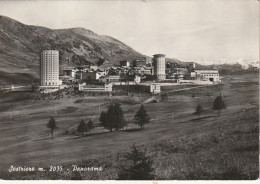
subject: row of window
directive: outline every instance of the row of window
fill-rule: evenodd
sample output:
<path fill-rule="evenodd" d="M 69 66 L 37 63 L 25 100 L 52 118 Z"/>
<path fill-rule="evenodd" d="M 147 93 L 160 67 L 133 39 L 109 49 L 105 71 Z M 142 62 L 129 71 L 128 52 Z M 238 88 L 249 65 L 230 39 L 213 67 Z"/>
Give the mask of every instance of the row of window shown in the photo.
<path fill-rule="evenodd" d="M 49 82 L 49 85 L 53 85 L 58 83 L 57 82 L 53 83 L 55 82 L 50 83 L 52 82 Z M 48 85 L 48 82 L 45 82 L 45 85 Z"/>
<path fill-rule="evenodd" d="M 219 76 L 219 74 L 200 74 L 203 76 Z"/>

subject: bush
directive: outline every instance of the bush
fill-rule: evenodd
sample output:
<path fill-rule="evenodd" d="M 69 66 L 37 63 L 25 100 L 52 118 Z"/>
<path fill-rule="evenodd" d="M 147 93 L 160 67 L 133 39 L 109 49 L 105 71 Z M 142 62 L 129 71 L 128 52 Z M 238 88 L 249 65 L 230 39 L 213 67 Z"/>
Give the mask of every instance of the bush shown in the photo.
<path fill-rule="evenodd" d="M 153 163 L 150 157 L 148 156 L 146 156 L 145 152 L 142 151 L 137 149 L 135 145 L 133 143 L 132 149 L 130 152 L 125 154 L 123 158 L 123 165 L 119 166 L 118 171 L 118 180 L 151 180 L 155 178 L 154 173 L 154 169 L 152 166 Z"/>

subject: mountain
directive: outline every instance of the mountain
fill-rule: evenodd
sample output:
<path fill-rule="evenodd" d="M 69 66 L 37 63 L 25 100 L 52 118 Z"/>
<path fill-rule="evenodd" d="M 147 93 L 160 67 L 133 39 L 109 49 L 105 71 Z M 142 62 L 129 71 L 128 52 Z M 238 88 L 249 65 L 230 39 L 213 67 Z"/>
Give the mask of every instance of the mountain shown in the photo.
<path fill-rule="evenodd" d="M 198 60 L 194 62 L 198 63 L 208 63 L 203 65 L 205 66 L 209 66 L 216 65 L 220 66 L 225 65 L 241 65 L 242 68 L 246 70 L 250 68 L 260 68 L 260 64 L 259 60 L 247 59 L 241 58 L 237 58 L 239 59 L 220 59 L 214 62 L 215 61 L 208 61 L 206 62 L 206 61 L 202 59 L 203 60 Z"/>
<path fill-rule="evenodd" d="M 145 57 L 151 60 L 151 57 L 147 57 L 138 52 L 116 39 L 105 35 L 99 35 L 90 30 L 82 28 L 58 29 L 51 29 L 44 27 L 30 25 L 26 25 L 10 18 L 4 16 L 0 16 L 0 85 L 3 85 L 23 83 L 35 81 L 39 79 L 39 74 L 40 52 L 45 49 L 52 49 L 59 50 L 60 56 L 60 67 L 85 65 L 94 64 L 103 65 L 103 66 L 119 64 L 120 60 L 129 60 L 140 59 Z M 251 71 L 251 68 L 259 68 L 259 61 L 249 61 L 241 59 L 237 62 L 223 61 L 222 65 L 196 65 L 202 69 L 210 69 L 215 68 L 220 70 L 223 74 L 245 70 Z M 167 58 L 167 61 L 182 64 L 186 63 L 173 58 Z M 196 63 L 206 63 L 197 61 Z"/>
<path fill-rule="evenodd" d="M 4 16 L 0 16 L 0 70 L 8 72 L 33 73 L 37 76 L 38 75 L 40 58 L 40 51 L 46 49 L 52 49 L 59 50 L 60 56 L 60 66 L 73 66 L 94 64 L 98 64 L 100 65 L 105 64 L 107 65 L 118 64 L 120 60 L 126 59 L 130 60 L 143 58 L 144 56 L 118 40 L 109 36 L 99 35 L 90 30 L 82 28 L 58 29 L 50 29 L 45 27 L 26 25 L 10 18 Z"/>
<path fill-rule="evenodd" d="M 239 64 L 241 65 L 243 69 L 249 69 L 251 67 L 259 68 L 259 61 L 253 60 L 249 60 L 241 58 L 240 58 L 236 60 L 231 60 L 223 59 L 219 60 L 218 63 L 220 65 L 228 65 L 226 64 L 234 65 Z"/>

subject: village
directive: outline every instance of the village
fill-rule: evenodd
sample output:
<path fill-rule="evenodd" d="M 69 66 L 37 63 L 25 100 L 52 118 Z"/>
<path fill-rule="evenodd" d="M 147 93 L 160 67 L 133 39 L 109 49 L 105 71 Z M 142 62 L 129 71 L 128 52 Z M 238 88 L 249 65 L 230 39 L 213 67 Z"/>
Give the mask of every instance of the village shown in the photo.
<path fill-rule="evenodd" d="M 128 90 L 136 87 L 146 89 L 142 91 L 152 94 L 157 94 L 161 93 L 161 86 L 174 86 L 190 84 L 191 85 L 206 85 L 217 84 L 221 82 L 218 70 L 214 69 L 210 70 L 202 70 L 196 69 L 196 63 L 187 63 L 181 64 L 170 62 L 165 59 L 165 55 L 161 54 L 155 54 L 152 60 L 150 60 L 144 57 L 144 59 L 129 61 L 126 60 L 120 61 L 120 66 L 114 66 L 108 67 L 92 65 L 59 68 L 59 50 L 46 50 L 41 52 L 40 71 L 40 84 L 35 83 L 29 86 L 11 86 L 10 88 L 6 88 L 7 91 L 30 91 L 44 93 L 51 93 L 74 86 L 79 91 L 87 93 L 103 94 L 110 95 L 117 89 L 125 90 L 126 86 Z"/>

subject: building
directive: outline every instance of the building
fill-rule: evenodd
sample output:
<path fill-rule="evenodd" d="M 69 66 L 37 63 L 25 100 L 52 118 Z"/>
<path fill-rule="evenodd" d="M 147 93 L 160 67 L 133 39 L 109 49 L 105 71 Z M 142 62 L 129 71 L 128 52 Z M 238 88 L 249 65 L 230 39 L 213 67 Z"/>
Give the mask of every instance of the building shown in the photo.
<path fill-rule="evenodd" d="M 96 65 L 92 65 L 91 64 L 90 69 L 92 69 L 96 71 L 98 68 L 98 66 Z"/>
<path fill-rule="evenodd" d="M 77 69 L 75 68 L 65 68 L 67 69 L 63 69 L 63 75 L 65 76 L 69 76 L 75 78 L 75 73 L 76 75 Z"/>
<path fill-rule="evenodd" d="M 161 84 L 151 84 L 150 87 L 150 92 L 154 94 L 160 93 L 161 90 L 160 85 Z"/>
<path fill-rule="evenodd" d="M 137 85 L 138 84 L 141 82 L 141 77 L 137 75 L 135 75 L 134 81 Z"/>
<path fill-rule="evenodd" d="M 103 83 L 118 82 L 119 82 L 123 79 L 118 75 L 107 75 L 109 76 L 104 76 L 99 78 L 99 81 Z"/>
<path fill-rule="evenodd" d="M 41 52 L 40 71 L 40 80 L 41 86 L 48 86 L 52 87 L 61 85 L 62 81 L 60 80 L 59 79 L 59 51 L 55 50 L 45 50 Z"/>
<path fill-rule="evenodd" d="M 89 92 L 112 92 L 112 88 L 113 86 L 112 84 L 96 85 L 86 85 L 85 83 L 83 84 L 79 84 L 78 89 L 80 90 L 78 91 Z"/>
<path fill-rule="evenodd" d="M 190 71 L 194 71 L 196 66 L 196 64 L 194 63 L 189 63 L 189 66 L 188 67 Z"/>
<path fill-rule="evenodd" d="M 133 63 L 133 67 L 141 67 L 146 65 L 146 60 L 145 59 L 141 60 L 137 59 L 132 62 Z"/>
<path fill-rule="evenodd" d="M 103 71 L 97 70 L 98 71 L 90 72 L 83 72 L 82 75 L 82 80 L 89 82 L 98 82 L 98 80 L 99 80 L 101 76 L 105 76 L 105 73 Z"/>
<path fill-rule="evenodd" d="M 165 55 L 161 54 L 158 54 L 154 55 L 153 61 L 154 69 L 154 75 L 156 75 L 158 80 L 165 80 L 166 78 L 166 68 Z"/>
<path fill-rule="evenodd" d="M 135 70 L 135 74 L 140 74 L 141 76 L 148 75 L 153 75 L 153 67 L 136 67 Z"/>
<path fill-rule="evenodd" d="M 203 81 L 219 82 L 220 82 L 219 74 L 218 70 L 194 70 L 194 72 L 191 72 L 191 76 L 192 74 L 195 78 L 196 76 L 197 81 L 199 79 Z"/>
<path fill-rule="evenodd" d="M 130 66 L 130 62 L 126 60 L 122 60 L 124 61 L 120 61 L 120 66 L 122 67 L 126 66 L 129 67 Z"/>
<path fill-rule="evenodd" d="M 97 72 L 83 72 L 82 75 L 82 80 L 89 82 L 96 82 L 99 78 L 99 76 Z"/>

